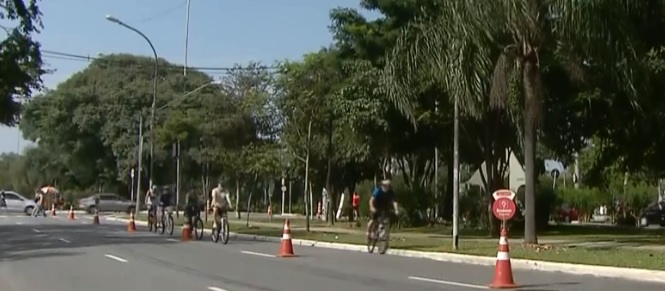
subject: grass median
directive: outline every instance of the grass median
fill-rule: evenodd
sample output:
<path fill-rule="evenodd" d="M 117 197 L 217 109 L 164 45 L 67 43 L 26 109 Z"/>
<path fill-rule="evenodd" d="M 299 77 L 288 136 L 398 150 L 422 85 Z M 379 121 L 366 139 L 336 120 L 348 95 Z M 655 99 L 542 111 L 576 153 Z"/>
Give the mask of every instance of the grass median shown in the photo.
<path fill-rule="evenodd" d="M 665 252 L 665 231 L 659 229 L 647 230 L 632 228 L 589 226 L 555 226 L 539 234 L 539 240 L 546 243 L 538 246 L 527 246 L 519 243 L 521 235 L 518 230 L 514 230 L 510 247 L 511 257 L 516 258 L 568 263 L 661 270 L 665 270 L 665 260 L 661 260 Z M 455 253 L 494 257 L 497 252 L 498 239 L 491 239 L 483 232 L 462 229 L 459 250 L 453 252 L 449 226 L 444 226 L 392 230 L 390 248 L 422 251 Z M 312 223 L 310 232 L 304 231 L 304 221 L 291 220 L 292 236 L 297 239 L 365 245 L 364 228 L 351 226 L 347 223 L 339 223 L 333 228 L 325 227 L 325 223 L 317 222 Z M 248 227 L 244 218 L 240 220 L 231 217 L 230 222 L 232 232 L 254 235 L 279 237 L 282 233 L 281 220 L 275 219 L 271 222 L 265 218 L 252 219 Z M 183 219 L 176 219 L 176 225 L 182 225 Z M 137 220 L 146 220 L 146 215 L 140 215 Z M 211 228 L 211 218 L 205 228 Z"/>

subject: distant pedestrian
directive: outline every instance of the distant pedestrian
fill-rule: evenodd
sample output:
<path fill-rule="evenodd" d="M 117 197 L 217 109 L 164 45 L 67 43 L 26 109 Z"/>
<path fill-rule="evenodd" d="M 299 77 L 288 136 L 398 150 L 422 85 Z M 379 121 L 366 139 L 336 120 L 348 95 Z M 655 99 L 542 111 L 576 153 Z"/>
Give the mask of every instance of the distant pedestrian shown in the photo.
<path fill-rule="evenodd" d="M 35 204 L 36 204 L 32 214 L 35 218 L 36 217 L 42 214 L 45 216 L 45 212 L 44 208 L 45 198 L 43 193 L 39 190 L 38 189 L 35 193 Z"/>
<path fill-rule="evenodd" d="M 354 216 L 354 220 L 360 219 L 358 218 L 360 217 L 359 213 L 360 197 L 358 193 L 356 192 L 353 193 L 352 202 L 352 207 L 353 211 L 352 215 Z"/>
<path fill-rule="evenodd" d="M 2 191 L 0 191 L 0 209 L 3 208 L 7 209 L 6 198 L 6 196 L 4 190 Z"/>

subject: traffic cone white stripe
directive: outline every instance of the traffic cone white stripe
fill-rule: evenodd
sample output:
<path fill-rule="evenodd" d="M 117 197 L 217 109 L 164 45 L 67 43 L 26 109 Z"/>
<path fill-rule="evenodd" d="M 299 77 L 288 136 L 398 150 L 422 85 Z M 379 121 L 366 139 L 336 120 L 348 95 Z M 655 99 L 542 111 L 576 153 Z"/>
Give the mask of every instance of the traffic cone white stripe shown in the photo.
<path fill-rule="evenodd" d="M 499 245 L 508 245 L 508 242 L 506 238 L 502 236 L 503 237 L 500 237 Z"/>
<path fill-rule="evenodd" d="M 500 261 L 509 261 L 510 259 L 509 253 L 507 252 L 499 251 L 497 254 L 497 260 Z"/>
<path fill-rule="evenodd" d="M 289 240 L 291 239 L 291 235 L 286 233 L 284 233 L 282 237 L 283 240 Z"/>

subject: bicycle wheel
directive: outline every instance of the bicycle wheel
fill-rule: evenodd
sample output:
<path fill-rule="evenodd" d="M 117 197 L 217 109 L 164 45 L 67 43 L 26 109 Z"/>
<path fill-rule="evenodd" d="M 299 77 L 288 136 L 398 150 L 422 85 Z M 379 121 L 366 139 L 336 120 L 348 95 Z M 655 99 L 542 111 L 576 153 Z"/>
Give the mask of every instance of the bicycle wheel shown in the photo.
<path fill-rule="evenodd" d="M 168 233 L 169 235 L 173 235 L 174 229 L 174 221 L 173 217 L 169 212 L 169 214 L 166 221 L 167 223 L 168 224 L 164 227 L 168 229 Z"/>
<path fill-rule="evenodd" d="M 370 234 L 373 234 L 372 236 L 368 236 L 367 239 L 367 247 L 368 253 L 373 253 L 377 242 L 378 233 L 377 232 L 378 226 L 374 226 L 373 229 L 370 230 Z"/>
<path fill-rule="evenodd" d="M 154 219 L 152 215 L 149 214 L 148 217 L 148 221 L 147 221 L 149 228 L 149 232 L 152 232 L 154 227 L 155 227 L 154 222 L 153 224 Z"/>
<path fill-rule="evenodd" d="M 220 223 L 216 223 L 216 224 L 212 229 L 212 235 L 211 237 L 213 242 L 215 242 L 215 243 L 219 241 L 220 237 L 221 225 L 221 221 Z"/>
<path fill-rule="evenodd" d="M 166 229 L 166 217 L 165 215 L 161 215 L 161 221 L 159 226 L 159 230 L 160 234 L 164 234 Z"/>
<path fill-rule="evenodd" d="M 222 218 L 221 221 L 222 222 L 221 225 L 222 226 L 221 230 L 222 234 L 223 244 L 227 244 L 229 239 L 229 228 L 228 219 L 226 218 Z"/>
<path fill-rule="evenodd" d="M 204 225 L 203 221 L 200 217 L 196 217 L 194 221 L 194 224 L 195 236 L 197 240 L 201 240 L 203 236 L 204 230 Z"/>
<path fill-rule="evenodd" d="M 383 255 L 384 254 L 385 254 L 388 248 L 389 242 L 389 224 L 383 223 L 382 223 L 380 227 L 380 229 L 379 233 L 377 237 L 378 238 L 379 250 L 379 254 Z"/>

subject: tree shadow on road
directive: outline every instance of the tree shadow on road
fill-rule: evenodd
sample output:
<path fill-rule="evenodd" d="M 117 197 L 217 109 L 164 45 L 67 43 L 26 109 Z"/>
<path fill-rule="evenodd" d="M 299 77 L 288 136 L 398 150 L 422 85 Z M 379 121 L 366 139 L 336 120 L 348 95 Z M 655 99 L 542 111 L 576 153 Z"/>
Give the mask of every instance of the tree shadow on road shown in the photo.
<path fill-rule="evenodd" d="M 11 261 L 52 256 L 72 256 L 83 253 L 77 249 L 110 245 L 173 245 L 180 244 L 180 230 L 175 230 L 172 236 L 152 233 L 146 228 L 138 226 L 136 232 L 128 232 L 126 226 L 114 224 L 106 224 L 98 225 L 73 223 L 69 224 L 36 224 L 8 225 L 0 225 L 0 261 Z M 206 243 L 212 243 L 209 236 L 204 236 L 202 240 Z M 67 252 L 68 249 L 77 250 L 77 252 Z M 252 243 L 247 241 L 242 243 Z"/>
<path fill-rule="evenodd" d="M 66 257 L 80 255 L 84 252 L 74 252 L 52 251 L 37 251 L 27 252 L 23 252 L 14 252 L 0 253 L 0 262 L 12 262 L 24 260 L 35 259 L 42 259 L 48 257 Z"/>

